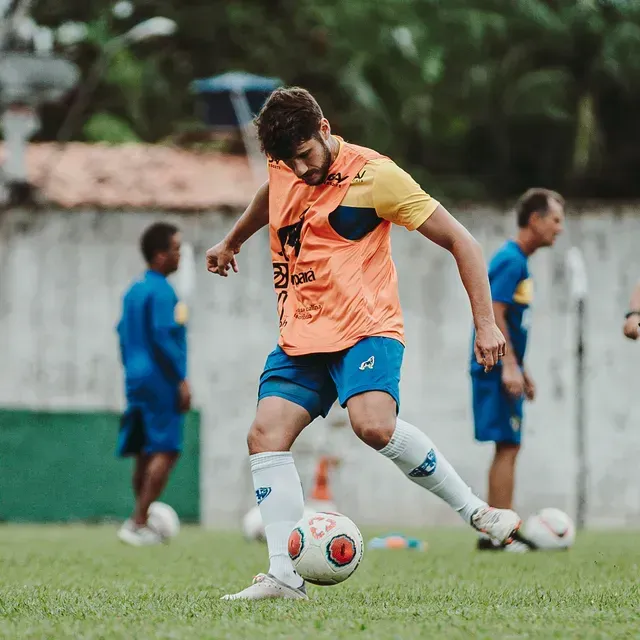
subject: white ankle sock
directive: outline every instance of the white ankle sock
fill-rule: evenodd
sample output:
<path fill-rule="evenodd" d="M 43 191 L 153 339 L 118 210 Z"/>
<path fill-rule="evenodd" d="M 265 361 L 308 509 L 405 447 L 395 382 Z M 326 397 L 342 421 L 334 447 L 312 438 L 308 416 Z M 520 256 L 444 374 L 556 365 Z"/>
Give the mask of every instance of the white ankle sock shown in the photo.
<path fill-rule="evenodd" d="M 304 506 L 302 488 L 291 452 L 266 452 L 250 455 L 250 463 L 256 495 L 265 529 L 270 563 L 269 573 L 292 587 L 299 587 L 303 582 L 302 578 L 296 573 L 288 554 L 288 538 L 296 523 L 302 518 Z"/>
<path fill-rule="evenodd" d="M 479 508 L 486 507 L 486 503 L 475 495 L 440 452 L 428 436 L 416 427 L 398 418 L 396 428 L 390 441 L 380 452 L 395 463 L 409 479 L 433 493 L 445 501 L 469 524 L 473 513 Z"/>

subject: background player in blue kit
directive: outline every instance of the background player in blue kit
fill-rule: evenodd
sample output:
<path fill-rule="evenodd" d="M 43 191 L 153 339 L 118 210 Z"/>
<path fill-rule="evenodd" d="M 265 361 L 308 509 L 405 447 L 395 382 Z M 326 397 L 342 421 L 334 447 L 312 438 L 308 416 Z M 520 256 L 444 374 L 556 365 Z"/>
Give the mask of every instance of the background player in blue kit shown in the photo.
<path fill-rule="evenodd" d="M 162 541 L 160 534 L 147 525 L 147 515 L 150 504 L 161 495 L 182 448 L 182 434 L 184 414 L 190 408 L 191 396 L 189 384 L 187 380 L 186 307 L 179 299 L 166 277 L 178 269 L 180 258 L 180 234 L 178 228 L 171 224 L 156 223 L 145 231 L 141 239 L 141 249 L 149 269 L 130 286 L 123 298 L 122 314 L 118 327 L 122 363 L 124 368 L 127 404 L 118 438 L 118 455 L 136 457 L 133 476 L 133 489 L 136 501 L 133 516 L 123 524 L 118 535 L 122 541 L 137 546 L 155 544 Z"/>
<path fill-rule="evenodd" d="M 495 443 L 495 454 L 489 471 L 488 504 L 495 508 L 512 509 L 516 458 L 520 448 L 524 401 L 535 399 L 535 385 L 524 363 L 530 319 L 530 307 L 533 297 L 533 286 L 527 259 L 540 248 L 552 246 L 563 228 L 564 214 L 564 199 L 558 193 L 544 189 L 529 189 L 519 200 L 516 207 L 518 230 L 516 237 L 505 242 L 492 258 L 488 269 L 496 323 L 507 340 L 506 354 L 493 370 L 485 374 L 472 352 L 470 366 L 476 441 Z M 478 549 L 505 549 L 484 535 L 478 542 Z M 515 541 L 508 546 L 515 550 L 522 550 L 522 543 Z"/>

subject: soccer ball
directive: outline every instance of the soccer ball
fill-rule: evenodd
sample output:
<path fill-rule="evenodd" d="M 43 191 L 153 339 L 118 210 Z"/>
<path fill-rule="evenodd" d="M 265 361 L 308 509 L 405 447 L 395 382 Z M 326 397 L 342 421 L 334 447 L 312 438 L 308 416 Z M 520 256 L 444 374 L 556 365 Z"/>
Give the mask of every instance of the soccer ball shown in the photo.
<path fill-rule="evenodd" d="M 572 520 L 567 514 L 560 510 L 555 508 L 545 508 L 532 516 L 526 521 L 523 533 L 527 539 L 531 541 L 539 550 L 546 550 L 567 549 L 571 547 L 575 541 L 576 532 L 574 524 Z"/>
<path fill-rule="evenodd" d="M 296 525 L 289 537 L 288 546 L 289 555 L 297 572 L 304 580 L 317 585 L 335 585 L 345 580 L 352 575 L 359 565 L 363 555 L 364 546 L 361 534 L 354 522 L 342 514 L 329 512 L 317 512 L 301 519 Z"/>
<path fill-rule="evenodd" d="M 175 510 L 168 504 L 160 502 L 154 502 L 149 506 L 148 517 L 148 523 L 151 528 L 159 533 L 166 539 L 174 538 L 180 532 L 180 523 L 179 518 Z"/>

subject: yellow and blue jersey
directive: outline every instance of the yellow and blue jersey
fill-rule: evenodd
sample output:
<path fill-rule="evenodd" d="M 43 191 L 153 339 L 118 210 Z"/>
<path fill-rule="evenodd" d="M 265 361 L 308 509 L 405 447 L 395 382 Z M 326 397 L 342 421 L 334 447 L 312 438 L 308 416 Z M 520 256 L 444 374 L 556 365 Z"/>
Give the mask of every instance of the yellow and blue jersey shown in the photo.
<path fill-rule="evenodd" d="M 423 190 L 411 176 L 388 158 L 370 159 L 351 181 L 343 201 L 329 216 L 329 222 L 338 234 L 350 240 L 359 240 L 385 220 L 413 231 L 423 224 L 435 210 L 439 203 Z"/>
<path fill-rule="evenodd" d="M 530 313 L 529 309 L 533 298 L 533 284 L 529 271 L 527 257 L 515 241 L 509 240 L 496 252 L 489 264 L 489 279 L 493 301 L 507 305 L 506 320 L 510 338 L 516 359 L 522 367 L 527 345 Z M 483 367 L 476 362 L 473 347 L 476 337 L 473 333 L 470 363 L 472 373 L 483 372 Z"/>

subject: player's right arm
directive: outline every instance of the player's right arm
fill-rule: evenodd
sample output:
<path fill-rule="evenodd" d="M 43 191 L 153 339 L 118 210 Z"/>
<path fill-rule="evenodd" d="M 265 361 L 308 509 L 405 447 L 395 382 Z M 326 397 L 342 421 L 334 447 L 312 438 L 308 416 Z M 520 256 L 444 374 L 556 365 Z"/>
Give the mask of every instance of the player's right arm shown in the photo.
<path fill-rule="evenodd" d="M 224 239 L 206 252 L 206 258 L 207 268 L 209 272 L 226 277 L 230 268 L 237 273 L 238 269 L 235 257 L 240 251 L 242 245 L 258 231 L 268 224 L 269 218 L 269 183 L 267 182 L 259 188 L 250 204 Z"/>
<path fill-rule="evenodd" d="M 624 335 L 631 340 L 637 340 L 640 333 L 640 329 L 639 325 L 640 321 L 640 280 L 635 286 L 632 292 L 629 305 L 629 308 L 623 329 Z"/>

